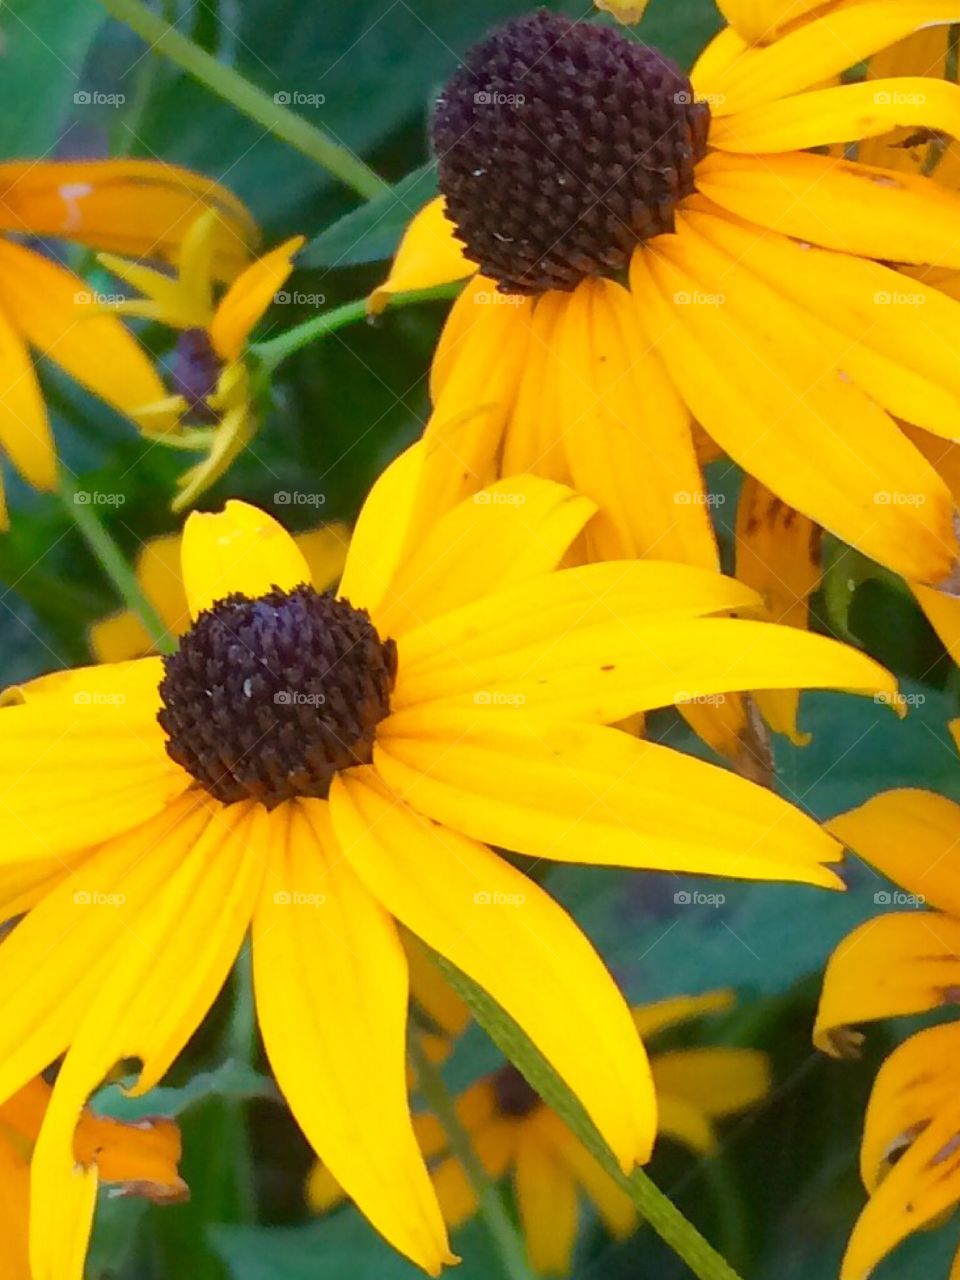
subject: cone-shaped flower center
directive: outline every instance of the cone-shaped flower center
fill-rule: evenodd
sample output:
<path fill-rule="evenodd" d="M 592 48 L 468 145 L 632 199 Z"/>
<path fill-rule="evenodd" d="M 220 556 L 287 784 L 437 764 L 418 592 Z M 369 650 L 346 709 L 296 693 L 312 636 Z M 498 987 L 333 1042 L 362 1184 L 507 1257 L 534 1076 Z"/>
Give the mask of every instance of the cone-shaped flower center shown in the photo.
<path fill-rule="evenodd" d="M 694 100 L 690 82 L 668 58 L 608 27 L 572 22 L 543 10 L 497 29 L 468 53 L 465 65 L 452 76 L 438 102 L 432 133 L 447 210 L 472 259 L 507 292 L 535 293 L 550 289 L 570 290 L 585 277 L 622 269 L 637 243 L 672 229 L 676 203 L 694 190 L 694 167 L 705 151 L 710 109 Z"/>
<path fill-rule="evenodd" d="M 499 1070 L 493 1078 L 493 1085 L 499 1113 L 503 1116 L 520 1119 L 528 1115 L 541 1105 L 541 1098 L 518 1070 L 513 1065 L 507 1065 Z"/>
<path fill-rule="evenodd" d="M 387 715 L 396 671 L 396 648 L 392 639 L 382 642 L 367 613 L 306 585 L 287 592 L 277 589 L 256 600 L 233 594 L 201 613 L 174 653 L 164 658 L 159 721 L 167 736 L 167 753 L 224 804 L 251 798 L 270 808 L 297 795 L 325 797 L 336 772 L 371 760 L 376 725 Z"/>
<path fill-rule="evenodd" d="M 196 422 L 216 422 L 219 416 L 207 403 L 207 399 L 216 389 L 223 366 L 205 329 L 197 328 L 183 331 L 175 347 L 171 364 L 171 381 L 175 392 L 183 397 L 187 405 L 188 415 Z"/>

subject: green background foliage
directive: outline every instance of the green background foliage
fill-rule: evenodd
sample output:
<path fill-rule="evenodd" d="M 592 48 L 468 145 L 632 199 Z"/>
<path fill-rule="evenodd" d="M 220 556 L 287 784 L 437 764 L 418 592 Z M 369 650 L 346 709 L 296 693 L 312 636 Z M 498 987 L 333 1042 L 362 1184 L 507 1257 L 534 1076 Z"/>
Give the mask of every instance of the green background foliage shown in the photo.
<path fill-rule="evenodd" d="M 323 93 L 316 121 L 395 185 L 369 206 L 106 20 L 96 0 L 10 0 L 0 12 L 4 35 L 0 106 L 0 157 L 127 155 L 187 163 L 227 183 L 249 202 L 262 224 L 266 243 L 299 231 L 311 238 L 294 281 L 297 291 L 323 295 L 322 310 L 363 295 L 380 276 L 410 213 L 435 189 L 425 131 L 432 97 L 467 46 L 493 24 L 526 8 L 519 0 L 227 0 L 163 5 L 185 33 L 268 92 Z M 547 884 L 585 927 L 634 1002 L 731 984 L 742 994 L 739 1009 L 682 1037 L 767 1048 L 776 1063 L 777 1090 L 759 1112 L 729 1126 L 723 1157 L 712 1167 L 664 1146 L 652 1167 L 656 1179 L 751 1280 L 824 1280 L 835 1273 L 846 1235 L 863 1200 L 854 1166 L 860 1123 L 872 1073 L 893 1040 L 890 1028 L 872 1031 L 863 1063 L 833 1063 L 815 1056 L 809 1042 L 819 971 L 832 946 L 855 924 L 879 911 L 880 878 L 851 858 L 846 894 L 703 880 L 692 887 L 725 896 L 719 906 L 691 906 L 675 900 L 689 883 L 673 876 L 563 867 L 550 873 Z M 419 1273 L 392 1253 L 349 1206 L 320 1222 L 309 1219 L 301 1195 L 310 1154 L 258 1062 L 256 1070 L 223 1060 L 228 992 L 147 1110 L 177 1113 L 184 1127 L 192 1205 L 162 1210 L 123 1200 L 103 1204 L 88 1273 L 97 1280 L 408 1280 Z M 323 517 L 352 519 L 378 471 L 421 430 L 427 406 L 425 378 L 445 307 L 433 302 L 331 335 L 284 366 L 272 391 L 272 406 L 256 443 L 202 504 L 214 509 L 229 495 L 269 504 L 276 489 L 323 490 Z M 859 641 L 905 677 L 915 705 L 905 724 L 869 700 L 813 695 L 804 700 L 803 724 L 816 735 L 806 750 L 776 744 L 781 787 L 818 817 L 831 816 L 889 785 L 927 785 L 960 798 L 960 769 L 945 725 L 958 708 L 950 667 L 912 601 L 879 568 L 836 548 L 814 612 L 822 629 Z M 0 542 L 0 641 L 3 684 L 88 658 L 86 627 L 119 605 L 59 499 L 30 493 L 8 473 L 14 527 Z M 86 489 L 106 479 L 126 500 L 104 515 L 111 533 L 131 557 L 145 539 L 176 527 L 167 505 L 180 459 L 145 443 L 110 412 L 45 367 L 43 376 L 63 457 Z M 617 1247 L 590 1221 L 581 1235 L 575 1280 L 670 1280 L 686 1273 L 649 1230 Z M 687 65 L 719 24 L 711 0 L 653 0 L 642 35 Z M 950 1229 L 916 1239 L 878 1273 L 886 1280 L 945 1273 Z M 485 1033 L 473 1026 L 446 1069 L 451 1086 L 461 1087 L 501 1061 Z M 464 1257 L 462 1280 L 492 1275 L 488 1238 L 474 1223 L 454 1241 Z M 651 727 L 656 736 L 687 751 L 699 749 L 675 716 L 664 714 Z M 274 306 L 261 327 L 264 338 L 308 317 L 309 309 Z M 74 103 L 82 88 L 126 96 L 119 108 Z M 112 1114 L 131 1114 L 113 1087 L 97 1103 Z M 728 467 L 711 477 L 719 493 L 734 494 L 737 478 Z M 89 254 L 69 258 L 95 284 L 101 279 Z M 585 2 L 552 6 L 580 17 Z"/>

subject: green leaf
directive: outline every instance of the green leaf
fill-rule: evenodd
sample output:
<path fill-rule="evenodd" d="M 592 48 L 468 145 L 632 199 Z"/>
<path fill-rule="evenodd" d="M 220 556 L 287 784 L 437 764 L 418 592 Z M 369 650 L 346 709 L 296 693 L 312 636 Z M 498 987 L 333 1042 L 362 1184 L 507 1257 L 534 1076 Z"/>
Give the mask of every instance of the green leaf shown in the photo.
<path fill-rule="evenodd" d="M 86 106 L 73 101 L 74 90 L 83 92 L 80 75 L 91 44 L 106 16 L 96 0 L 10 0 L 3 6 L 3 110 L 0 114 L 0 157 L 44 157 L 56 143 L 67 111 Z"/>
<path fill-rule="evenodd" d="M 392 256 L 407 225 L 415 213 L 437 194 L 436 165 L 429 163 L 410 173 L 388 191 L 347 214 L 315 237 L 298 257 L 298 264 L 307 268 L 319 267 L 338 268 L 385 260 Z"/>

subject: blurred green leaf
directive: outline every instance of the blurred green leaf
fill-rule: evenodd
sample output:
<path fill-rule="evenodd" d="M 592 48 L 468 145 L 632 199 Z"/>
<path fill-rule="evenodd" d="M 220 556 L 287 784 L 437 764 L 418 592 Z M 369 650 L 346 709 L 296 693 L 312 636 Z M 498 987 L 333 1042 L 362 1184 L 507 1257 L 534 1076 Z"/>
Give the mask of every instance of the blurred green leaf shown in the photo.
<path fill-rule="evenodd" d="M 307 268 L 320 267 L 337 268 L 384 260 L 392 256 L 406 227 L 415 213 L 438 193 L 436 166 L 431 162 L 412 172 L 386 192 L 340 218 L 311 241 L 299 256 L 298 263 Z"/>

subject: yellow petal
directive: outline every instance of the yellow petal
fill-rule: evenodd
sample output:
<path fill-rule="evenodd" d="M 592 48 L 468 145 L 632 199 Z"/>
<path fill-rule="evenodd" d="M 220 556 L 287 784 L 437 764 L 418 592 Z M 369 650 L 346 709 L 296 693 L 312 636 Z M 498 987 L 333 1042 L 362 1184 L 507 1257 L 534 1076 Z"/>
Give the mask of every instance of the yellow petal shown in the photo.
<path fill-rule="evenodd" d="M 563 445 L 562 425 L 570 416 L 564 400 L 564 385 L 568 372 L 566 355 L 557 339 L 564 327 L 563 322 L 572 303 L 571 295 L 553 289 L 535 299 L 530 318 L 530 336 L 513 407 L 507 421 L 500 465 L 500 474 L 511 475 L 529 472 L 563 483 L 571 483 L 569 468 Z M 442 385 L 445 366 L 454 360 L 457 346 L 466 339 L 468 327 L 458 333 L 457 321 L 472 303 L 469 285 L 462 302 L 457 303 L 445 327 L 434 361 L 432 379 L 435 389 Z"/>
<path fill-rule="evenodd" d="M 960 86 L 925 76 L 904 76 L 890 79 L 873 79 L 855 84 L 846 84 L 780 99 L 714 122 L 710 131 L 710 145 L 734 153 L 785 152 L 880 136 L 899 126 L 915 130 L 928 129 L 956 137 L 960 134 Z"/>
<path fill-rule="evenodd" d="M 69 859 L 103 840 L 127 830 L 155 814 L 189 786 L 191 778 L 166 755 L 165 736 L 156 721 L 160 660 L 147 659 L 132 684 L 124 665 L 87 668 L 66 685 L 66 696 L 42 697 L 0 710 L 0 803 L 5 819 L 3 861 L 55 857 Z"/>
<path fill-rule="evenodd" d="M 22 335 L 14 323 L 12 312 L 8 313 L 6 299 L 0 296 L 0 446 L 23 477 L 36 488 L 50 491 L 57 487 L 56 458 L 55 447 L 39 383 Z M 0 513 L 2 524 L 6 528 L 6 512 L 0 493 Z"/>
<path fill-rule="evenodd" d="M 625 1171 L 648 1157 L 655 1130 L 655 1108 L 646 1056 L 623 999 L 593 948 L 566 913 L 536 885 L 492 851 L 448 829 L 426 821 L 381 787 L 368 769 L 339 775 L 330 793 L 335 827 L 346 857 L 383 904 L 421 938 L 480 985 L 517 1021 L 583 1104 Z M 569 1026 L 577 1025 L 578 1036 L 570 1037 Z"/>
<path fill-rule="evenodd" d="M 620 22 L 624 24 L 636 24 L 641 20 L 650 0 L 595 0 L 596 7 L 610 13 Z"/>
<path fill-rule="evenodd" d="M 549 1122 L 551 1140 L 559 1158 L 570 1170 L 596 1208 L 608 1232 L 616 1239 L 626 1239 L 637 1229 L 639 1216 L 631 1200 L 582 1144 L 552 1112 L 544 1115 L 544 1122 Z"/>
<path fill-rule="evenodd" d="M 315 1213 L 323 1214 L 340 1204 L 346 1197 L 345 1191 L 327 1167 L 318 1161 L 313 1166 L 308 1176 L 305 1191 L 307 1203 Z"/>
<path fill-rule="evenodd" d="M 937 912 L 906 912 L 883 915 L 860 925 L 840 943 L 828 962 L 814 1033 L 814 1043 L 822 1050 L 839 1057 L 850 1042 L 844 1030 L 856 1023 L 916 1013 L 960 1002 L 960 921 Z M 878 890 L 879 901 L 886 901 L 892 895 Z"/>
<path fill-rule="evenodd" d="M 520 1220 L 530 1262 L 535 1273 L 546 1276 L 565 1276 L 569 1274 L 578 1223 L 578 1210 L 576 1188 L 571 1172 L 544 1144 L 530 1136 L 521 1141 L 518 1146 L 514 1178 Z"/>
<path fill-rule="evenodd" d="M 411 522 L 413 505 L 417 497 L 424 454 L 424 444 L 416 443 L 399 455 L 379 476 L 361 508 L 350 542 L 339 590 L 339 594 L 357 607 L 362 607 L 373 613 L 378 609 L 395 575 L 406 541 L 406 531 Z"/>
<path fill-rule="evenodd" d="M 50 260 L 0 237 L 0 274 L 3 280 L 2 293 L 5 302 L 16 314 L 18 327 L 29 342 L 81 384 L 122 413 L 133 416 L 137 408 L 164 396 L 164 386 L 145 350 L 117 317 L 94 312 L 95 297 L 81 279 Z"/>
<path fill-rule="evenodd" d="M 254 922 L 254 973 L 260 1022 L 272 1068 L 300 1126 L 336 1180 L 389 1243 L 434 1276 L 452 1259 L 439 1210 L 413 1131 L 406 1091 L 406 1034 L 408 991 L 406 962 L 394 923 L 354 874 L 331 829 L 327 805 L 319 800 L 290 804 L 288 817 L 276 810 L 271 862 Z"/>
<path fill-rule="evenodd" d="M 956 917 L 960 917 L 960 806 L 945 797 L 919 789 L 898 789 L 876 795 L 861 806 L 831 819 L 827 825 L 832 834 L 908 893 Z"/>
<path fill-rule="evenodd" d="M 216 309 L 209 331 L 212 346 L 225 362 L 240 359 L 250 333 L 293 270 L 292 259 L 305 243 L 303 235 L 291 238 L 253 262 L 233 282 Z"/>
<path fill-rule="evenodd" d="M 351 535 L 347 526 L 337 522 L 331 522 L 307 533 L 295 535 L 294 540 L 310 569 L 311 581 L 317 590 L 324 590 L 336 585 L 342 575 Z"/>
<path fill-rule="evenodd" d="M 716 1133 L 710 1117 L 697 1105 L 684 1098 L 672 1095 L 665 1091 L 658 1091 L 658 1102 L 660 1106 L 660 1135 L 671 1139 L 687 1147 L 697 1154 L 704 1156 L 715 1154 L 718 1146 Z"/>
<path fill-rule="evenodd" d="M 736 536 L 736 574 L 763 597 L 766 617 L 771 621 L 806 630 L 809 620 L 809 597 L 818 587 L 821 577 L 820 545 L 821 531 L 817 525 L 783 502 L 750 475 L 744 477 L 737 509 Z M 756 692 L 757 704 L 773 730 L 785 734 L 797 745 L 807 745 L 811 735 L 800 733 L 797 726 L 798 690 Z"/>
<path fill-rule="evenodd" d="M 960 196 L 925 178 L 808 153 L 762 156 L 739 156 L 717 151 L 705 159 L 697 169 L 698 190 L 731 213 L 795 238 L 838 251 L 876 259 L 915 264 L 934 262 L 943 267 L 960 267 L 960 245 L 954 233 L 960 213 Z"/>
<path fill-rule="evenodd" d="M 820 864 L 839 859 L 839 846 L 811 820 L 770 792 L 718 767 L 612 729 L 586 726 L 552 727 L 541 721 L 525 721 L 510 710 L 463 717 L 436 713 L 415 737 L 385 735 L 374 757 L 378 771 L 413 807 L 471 837 L 533 856 L 555 860 L 837 885 L 836 877 Z"/>
<path fill-rule="evenodd" d="M 686 1100 L 701 1109 L 707 1116 L 719 1118 L 742 1111 L 763 1099 L 770 1090 L 772 1079 L 770 1060 L 766 1054 L 757 1050 L 733 1048 L 705 1048 L 675 1051 L 655 1055 L 652 1061 L 655 1085 L 659 1096 L 669 1096 Z"/>
<path fill-rule="evenodd" d="M 825 13 L 776 38 L 768 47 L 749 51 L 749 56 L 736 60 L 723 73 L 694 79 L 697 92 L 709 94 L 716 115 L 729 115 L 775 101 L 809 87 L 822 84 L 926 25 L 960 20 L 960 9 L 955 0 L 866 0 L 862 3 L 828 6 Z M 721 7 L 736 16 L 735 24 L 749 41 L 775 35 L 787 12 L 786 20 L 820 5 L 809 0 L 793 0 L 793 14 L 787 9 L 792 0 L 779 0 L 773 5 L 754 0 L 726 0 Z M 752 22 L 748 7 L 757 15 Z"/>
<path fill-rule="evenodd" d="M 454 225 L 446 216 L 444 198 L 439 196 L 426 205 L 413 217 L 402 238 L 387 279 L 372 292 L 367 306 L 374 315 L 385 309 L 393 294 L 429 288 L 464 278 L 474 273 L 478 267 L 466 256 L 463 244 L 456 236 Z"/>
<path fill-rule="evenodd" d="M 403 940 L 409 966 L 411 991 L 415 999 L 434 1024 L 453 1039 L 465 1030 L 470 1017 L 468 1008 L 461 998 L 455 993 L 422 943 L 408 932 Z"/>
<path fill-rule="evenodd" d="M 499 481 L 462 502 L 441 516 L 395 571 L 387 598 L 375 614 L 378 626 L 388 634 L 398 635 L 500 589 L 506 589 L 555 568 L 593 513 L 594 505 L 568 488 L 533 476 L 521 476 Z"/>
<path fill-rule="evenodd" d="M 310 568 L 291 535 L 273 518 L 259 509 L 241 501 L 230 500 L 219 514 L 193 512 L 185 523 L 182 548 L 184 585 L 193 618 L 231 593 L 238 592 L 250 598 L 268 594 L 274 587 L 287 591 L 310 582 Z"/>
<path fill-rule="evenodd" d="M 102 253 L 97 256 L 101 264 L 115 277 L 134 288 L 143 296 L 112 303 L 114 309 L 122 314 L 131 315 L 161 322 L 166 325 L 181 329 L 206 328 L 212 319 L 213 312 L 212 297 L 190 289 L 180 277 L 173 278 L 164 270 L 157 270 L 112 254 Z"/>
<path fill-rule="evenodd" d="M 950 573 L 956 556 L 952 499 L 936 473 L 884 412 L 836 368 L 814 325 L 779 292 L 754 278 L 731 255 L 711 253 L 705 240 L 670 238 L 662 251 L 634 253 L 631 282 L 649 338 L 657 343 L 691 410 L 731 457 L 789 504 L 890 567 L 924 581 L 939 582 Z M 718 278 L 723 280 L 724 293 L 716 293 Z"/>
<path fill-rule="evenodd" d="M 588 541 L 597 559 L 653 556 L 717 569 L 719 562 L 703 482 L 692 439 L 689 414 L 654 349 L 645 341 L 628 291 L 610 280 L 586 280 L 570 297 L 556 335 L 559 422 L 573 488 L 595 502 L 599 511 L 588 531 Z"/>
<path fill-rule="evenodd" d="M 702 1016 L 728 1011 L 735 1005 L 736 997 L 731 989 L 708 992 L 698 996 L 679 996 L 640 1006 L 634 1007 L 632 1011 L 635 1023 L 641 1036 L 644 1040 L 668 1028 Z"/>
<path fill-rule="evenodd" d="M 823 0 L 717 0 L 717 6 L 726 19 L 744 38 L 752 43 L 764 43 L 774 38 L 779 29 L 792 23 L 816 9 L 823 7 Z"/>
<path fill-rule="evenodd" d="M 137 579 L 146 597 L 155 610 L 169 637 L 179 637 L 188 629 L 191 620 L 181 575 L 181 535 L 177 533 L 154 538 L 142 546 L 136 560 Z M 153 650 L 155 644 L 137 615 L 127 609 L 90 627 L 90 641 L 93 652 L 99 662 L 117 662 L 145 656 Z"/>
<path fill-rule="evenodd" d="M 220 213 L 215 260 L 219 279 L 230 280 L 245 264 L 258 233 L 250 213 L 230 191 L 206 177 L 170 163 L 143 160 L 58 161 L 31 161 L 0 164 L 0 227 L 41 236 L 54 236 L 132 256 L 157 256 L 176 263 L 183 242 L 197 216 L 212 207 Z"/>

